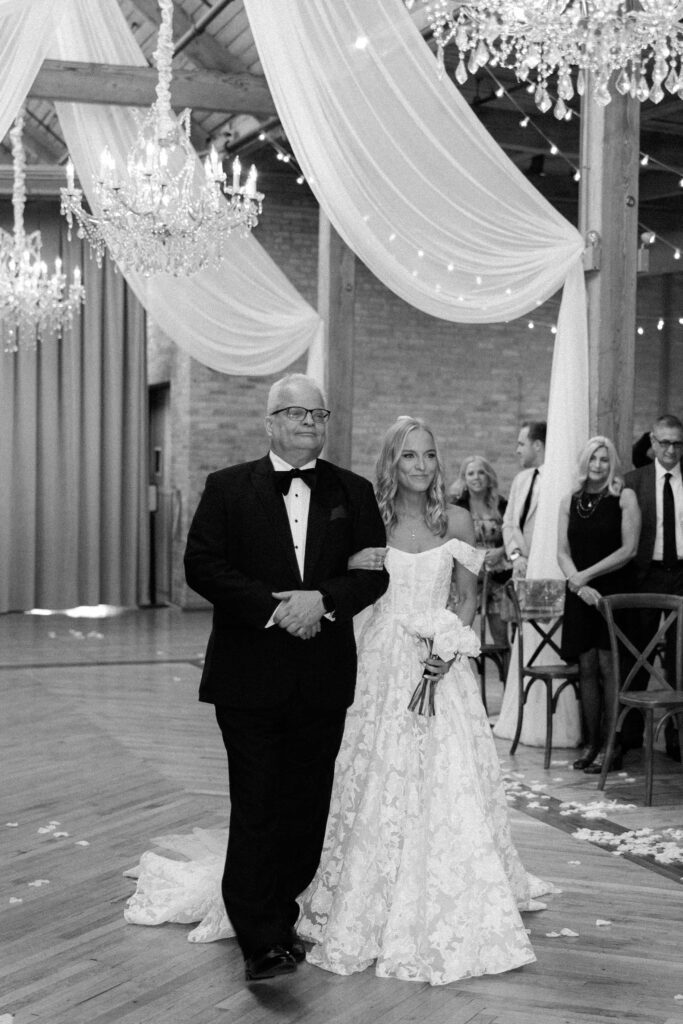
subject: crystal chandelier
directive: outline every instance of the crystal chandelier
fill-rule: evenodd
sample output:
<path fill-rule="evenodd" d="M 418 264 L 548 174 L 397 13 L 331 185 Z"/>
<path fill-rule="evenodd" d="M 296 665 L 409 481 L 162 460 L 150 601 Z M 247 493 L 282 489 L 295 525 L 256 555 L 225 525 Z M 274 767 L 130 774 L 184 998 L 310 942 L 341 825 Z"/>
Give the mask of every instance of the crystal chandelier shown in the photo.
<path fill-rule="evenodd" d="M 135 111 L 138 134 L 124 170 L 120 170 L 107 147 L 102 154 L 98 176 L 94 181 L 94 213 L 87 212 L 82 206 L 83 192 L 74 185 L 74 169 L 70 160 L 67 165 L 67 187 L 60 190 L 62 209 L 71 230 L 75 218 L 79 237 L 88 239 L 99 266 L 106 247 L 120 266 L 148 275 L 163 272 L 176 276 L 189 275 L 208 265 L 218 265 L 222 259 L 225 239 L 236 227 L 244 237 L 257 225 L 264 196 L 256 190 L 256 170 L 253 164 L 243 185 L 239 158 L 233 162 L 232 184 L 226 184 L 226 177 L 214 146 L 206 158 L 202 176 L 190 138 L 190 109 L 186 109 L 176 121 L 172 111 L 170 87 L 172 75 L 172 0 L 159 0 L 161 19 L 157 48 L 153 56 L 158 70 L 157 100 L 141 119 Z"/>
<path fill-rule="evenodd" d="M 21 109 L 10 132 L 14 170 L 13 191 L 14 230 L 12 236 L 0 228 L 0 319 L 7 327 L 4 346 L 6 352 L 17 352 L 20 343 L 27 348 L 34 348 L 46 333 L 61 336 L 65 328 L 72 326 L 74 316 L 86 297 L 80 277 L 80 268 L 75 268 L 72 283 L 67 288 L 60 258 L 56 258 L 54 273 L 49 276 L 47 264 L 41 259 L 42 240 L 39 230 L 26 236 L 23 217 L 26 198 L 26 163 L 22 139 L 25 115 Z"/>
<path fill-rule="evenodd" d="M 533 82 L 535 103 L 544 113 L 554 105 L 554 115 L 561 119 L 567 112 L 566 104 L 575 95 L 571 71 L 577 69 L 576 91 L 583 96 L 590 78 L 592 96 L 600 105 L 607 105 L 612 97 L 611 88 L 640 100 L 662 101 L 666 91 L 683 99 L 683 31 L 681 0 L 468 0 L 462 3 L 451 0 L 431 0 L 425 11 L 436 42 L 442 69 L 444 47 L 453 41 L 459 56 L 455 76 L 460 85 L 485 64 L 511 68 L 519 80 Z M 553 97 L 548 79 L 557 76 Z"/>

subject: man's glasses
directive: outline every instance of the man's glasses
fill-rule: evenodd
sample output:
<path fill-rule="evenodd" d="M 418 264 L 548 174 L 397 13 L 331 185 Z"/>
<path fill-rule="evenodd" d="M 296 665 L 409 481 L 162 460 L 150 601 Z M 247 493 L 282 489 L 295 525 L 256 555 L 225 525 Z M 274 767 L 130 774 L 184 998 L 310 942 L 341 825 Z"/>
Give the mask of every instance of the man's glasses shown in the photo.
<path fill-rule="evenodd" d="M 289 420 L 303 422 L 309 413 L 314 423 L 326 423 L 330 416 L 330 411 L 322 408 L 307 409 L 303 407 L 295 406 L 291 406 L 275 410 L 268 415 L 272 415 L 283 413 Z"/>
<path fill-rule="evenodd" d="M 667 439 L 660 439 L 653 434 L 651 436 L 652 440 L 665 449 L 672 449 L 676 451 L 683 451 L 683 441 L 675 441 Z"/>

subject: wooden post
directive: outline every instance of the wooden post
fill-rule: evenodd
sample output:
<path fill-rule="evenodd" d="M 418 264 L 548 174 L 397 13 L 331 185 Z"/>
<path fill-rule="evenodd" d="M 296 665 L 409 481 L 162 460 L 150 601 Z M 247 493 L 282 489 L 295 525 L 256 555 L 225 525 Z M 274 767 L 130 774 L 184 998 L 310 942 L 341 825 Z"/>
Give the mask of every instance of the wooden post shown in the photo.
<path fill-rule="evenodd" d="M 355 288 L 355 255 L 342 240 L 321 209 L 319 215 L 318 300 L 318 311 L 326 324 L 325 355 L 326 372 L 325 387 L 332 415 L 329 422 L 325 458 L 350 469 L 352 458 L 354 320 Z"/>
<path fill-rule="evenodd" d="M 590 432 L 607 435 L 614 441 L 625 467 L 629 468 L 633 434 L 636 287 L 637 270 L 639 138 L 640 112 L 638 101 L 615 93 L 609 105 L 603 108 L 594 101 L 587 88 L 582 104 L 581 167 L 579 206 L 579 229 L 584 236 L 593 231 L 600 235 L 599 269 L 586 271 L 590 382 Z"/>
<path fill-rule="evenodd" d="M 662 331 L 658 332 L 661 339 L 660 343 L 659 364 L 658 397 L 657 409 L 653 411 L 656 416 L 669 412 L 672 393 L 671 379 L 674 312 L 674 297 L 673 274 L 663 274 L 661 278 L 662 298 L 662 313 L 664 324 Z M 678 385 L 675 390 L 678 396 Z"/>

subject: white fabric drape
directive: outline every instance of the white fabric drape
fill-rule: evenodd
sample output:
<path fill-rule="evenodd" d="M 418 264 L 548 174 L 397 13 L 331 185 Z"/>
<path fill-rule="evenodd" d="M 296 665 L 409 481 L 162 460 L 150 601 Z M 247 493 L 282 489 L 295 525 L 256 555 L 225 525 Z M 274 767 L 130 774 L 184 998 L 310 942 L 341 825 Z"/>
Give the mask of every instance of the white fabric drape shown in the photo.
<path fill-rule="evenodd" d="M 265 374 L 281 371 L 312 346 L 313 352 L 322 345 L 323 324 L 315 310 L 307 304 L 254 238 L 229 238 L 226 258 L 218 269 L 205 269 L 192 277 L 177 279 L 165 274 L 149 279 L 127 272 L 125 276 L 152 318 L 168 336 L 202 363 L 221 372 L 233 374 Z M 118 64 L 147 65 L 116 0 L 0 0 L 0 57 L 3 69 L 3 85 L 0 91 L 0 138 L 8 131 L 44 57 Z M 58 116 L 81 183 L 90 201 L 91 181 L 105 143 L 122 167 L 136 132 L 130 108 L 79 104 L 57 103 Z"/>
<path fill-rule="evenodd" d="M 588 433 L 587 326 L 581 256 L 584 246 L 580 234 L 535 190 L 487 133 L 448 77 L 439 78 L 433 58 L 400 0 L 319 0 L 313 5 L 294 0 L 244 0 L 267 80 L 287 135 L 311 187 L 336 230 L 379 279 L 409 303 L 432 315 L 456 322 L 482 323 L 508 321 L 534 309 L 564 284 L 554 353 L 549 410 L 547 469 L 542 478 L 537 525 L 529 565 L 529 576 L 561 577 L 556 558 L 558 505 L 571 483 L 575 455 Z M 576 744 L 578 723 L 573 695 L 566 694 L 556 717 L 556 741 L 560 746 Z M 505 709 L 516 716 L 516 677 L 513 669 L 507 686 Z M 540 742 L 525 724 L 524 742 Z"/>
<path fill-rule="evenodd" d="M 313 191 L 340 235 L 377 277 L 402 298 L 431 315 L 458 322 L 496 322 L 518 317 L 557 291 L 584 248 L 581 236 L 533 187 L 487 133 L 448 77 L 439 78 L 433 56 L 421 38 L 401 0 L 322 0 L 304 5 L 297 0 L 244 0 L 259 53 L 280 118 Z"/>
<path fill-rule="evenodd" d="M 533 578 L 563 578 L 557 562 L 557 534 L 560 498 L 572 490 L 577 457 L 588 436 L 588 348 L 572 350 L 564 346 L 555 350 L 550 385 L 548 423 L 548 442 L 528 567 L 528 577 Z M 575 747 L 581 742 L 581 725 L 578 703 L 572 689 L 568 688 L 560 695 L 553 725 L 553 743 L 555 747 Z M 525 745 L 544 746 L 546 732 L 545 687 L 537 682 L 528 695 L 520 740 Z M 515 642 L 500 713 L 494 729 L 495 736 L 512 739 L 516 728 L 518 708 L 518 690 L 517 651 Z M 581 267 L 577 266 L 570 273 L 564 288 L 574 292 L 571 305 L 585 319 L 585 291 Z M 539 639 L 532 627 L 526 627 L 524 644 L 532 644 Z M 545 661 L 557 661 L 550 651 Z M 566 336 L 559 323 L 558 335 Z"/>
<path fill-rule="evenodd" d="M 2 85 L 0 89 L 0 139 L 6 136 L 44 59 L 49 42 L 69 0 L 0 0 L 0 66 L 3 70 Z"/>
<path fill-rule="evenodd" d="M 302 298 L 254 238 L 242 239 L 232 235 L 226 246 L 226 258 L 218 268 L 207 268 L 187 279 L 160 275 L 147 279 L 128 271 L 124 274 L 152 318 L 168 336 L 199 361 L 221 372 L 235 374 L 266 374 L 284 369 L 322 337 L 322 322 L 317 314 Z M 54 56 L 65 59 L 139 65 L 147 63 L 128 26 L 116 0 L 71 0 L 56 33 Z M 57 107 L 60 123 L 86 194 L 105 143 L 121 167 L 135 135 L 132 112 L 127 108 L 58 103 Z"/>

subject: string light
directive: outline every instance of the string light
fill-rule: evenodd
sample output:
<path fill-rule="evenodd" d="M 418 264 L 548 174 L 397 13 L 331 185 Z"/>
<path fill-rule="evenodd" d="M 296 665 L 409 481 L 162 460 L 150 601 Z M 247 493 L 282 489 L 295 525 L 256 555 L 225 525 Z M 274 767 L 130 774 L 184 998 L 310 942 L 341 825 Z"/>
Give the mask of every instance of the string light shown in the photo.
<path fill-rule="evenodd" d="M 497 96 L 500 90 L 519 113 L 523 115 L 519 123 L 523 129 L 530 125 L 544 141 L 549 146 L 549 151 L 553 156 L 558 155 L 563 159 L 574 172 L 574 181 L 580 180 L 576 177 L 578 169 L 574 163 L 569 159 L 524 110 L 510 93 L 503 85 L 492 70 L 486 65 L 484 69 L 497 87 L 496 94 Z"/>

